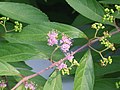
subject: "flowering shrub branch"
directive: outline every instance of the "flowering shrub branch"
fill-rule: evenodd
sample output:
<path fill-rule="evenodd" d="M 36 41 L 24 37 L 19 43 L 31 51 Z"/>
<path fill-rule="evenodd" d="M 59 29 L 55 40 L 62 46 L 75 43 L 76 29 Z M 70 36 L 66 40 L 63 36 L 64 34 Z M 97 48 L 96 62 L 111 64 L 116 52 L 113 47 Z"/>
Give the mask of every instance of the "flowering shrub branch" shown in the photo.
<path fill-rule="evenodd" d="M 35 77 L 39 75 L 52 68 L 56 66 L 59 66 L 61 63 L 63 66 L 63 62 L 67 60 L 68 57 L 67 56 L 57 62 L 55 62 L 48 67 L 32 75 L 27 76 L 25 77 L 14 86 L 11 90 L 14 90 L 18 87 L 23 83 L 30 79 Z M 87 47 L 92 45 L 96 42 L 100 40 L 100 38 L 103 38 L 101 37 L 98 38 L 89 42 L 83 46 L 74 51 L 70 54 L 72 56 L 77 53 L 84 49 L 84 48 L 88 48 Z M 116 29 L 118 30 L 111 33 L 110 34 L 111 36 L 116 34 L 120 32 L 120 29 Z M 49 44 L 52 45 L 54 44 Z M 65 65 L 65 67 L 66 67 L 66 66 Z"/>

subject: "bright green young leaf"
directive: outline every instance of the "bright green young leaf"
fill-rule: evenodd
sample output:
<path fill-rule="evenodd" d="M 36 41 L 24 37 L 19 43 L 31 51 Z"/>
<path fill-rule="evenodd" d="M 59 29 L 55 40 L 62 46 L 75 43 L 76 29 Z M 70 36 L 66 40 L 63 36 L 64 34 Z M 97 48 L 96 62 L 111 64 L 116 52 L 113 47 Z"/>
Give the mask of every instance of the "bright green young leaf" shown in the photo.
<path fill-rule="evenodd" d="M 0 76 L 8 75 L 6 76 L 19 75 L 20 74 L 19 71 L 18 71 L 11 65 L 6 62 L 0 61 Z"/>
<path fill-rule="evenodd" d="M 94 82 L 94 70 L 92 58 L 91 53 L 89 50 L 83 57 L 80 61 L 79 65 L 80 63 L 80 66 L 78 66 L 75 74 L 74 86 L 74 90 L 93 90 Z"/>
<path fill-rule="evenodd" d="M 107 4 L 120 4 L 120 0 L 103 0 L 99 1 L 100 3 Z"/>
<path fill-rule="evenodd" d="M 103 9 L 99 3 L 95 0 L 66 0 L 71 7 L 72 7 L 78 12 L 84 16 L 90 19 L 98 22 L 102 22 L 102 17 L 104 14 Z"/>
<path fill-rule="evenodd" d="M 101 67 L 99 64 L 95 63 L 95 75 L 98 76 L 103 76 L 103 75 L 112 73 L 120 71 L 120 56 L 114 56 L 116 57 L 112 57 L 113 61 L 111 65 L 107 65 L 106 67 Z"/>
<path fill-rule="evenodd" d="M 12 43 L 14 44 L 8 43 L 1 43 L 0 46 L 0 53 L 1 51 L 0 56 L 0 61 L 13 62 L 15 62 L 27 60 L 31 58 L 37 54 L 38 53 L 35 48 L 29 45 L 23 44 L 18 44 Z"/>
<path fill-rule="evenodd" d="M 40 76 L 37 76 L 29 80 L 30 81 L 31 81 L 37 85 L 36 90 L 43 90 L 44 85 L 46 81 L 46 79 L 39 75 Z M 22 75 L 26 76 L 34 74 L 32 71 L 28 70 L 21 70 L 23 69 L 19 70 L 19 71 Z M 17 81 L 20 81 L 21 79 L 22 78 L 15 77 Z"/>
<path fill-rule="evenodd" d="M 43 13 L 38 9 L 32 6 L 25 4 L 19 3 L 5 2 L 0 2 L 0 14 L 1 14 L 5 16 L 9 17 L 13 19 L 18 20 L 22 22 L 28 23 L 29 24 L 38 23 L 46 21 L 49 21 L 46 15 Z"/>
<path fill-rule="evenodd" d="M 62 83 L 61 76 L 60 72 L 56 71 L 55 70 L 51 76 L 50 76 L 45 85 L 43 89 L 44 90 L 62 90 Z"/>

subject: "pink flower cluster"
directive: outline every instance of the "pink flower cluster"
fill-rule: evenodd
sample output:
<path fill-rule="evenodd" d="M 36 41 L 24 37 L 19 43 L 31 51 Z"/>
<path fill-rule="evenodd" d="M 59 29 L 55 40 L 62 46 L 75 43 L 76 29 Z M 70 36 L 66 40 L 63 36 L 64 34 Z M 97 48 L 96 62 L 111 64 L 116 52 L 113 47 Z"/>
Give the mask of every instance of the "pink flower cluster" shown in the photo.
<path fill-rule="evenodd" d="M 60 46 L 62 51 L 66 53 L 68 50 L 69 52 L 70 47 L 72 44 L 72 40 L 70 38 L 63 34 L 62 37 L 62 39 L 60 41 L 61 46 Z"/>
<path fill-rule="evenodd" d="M 64 34 L 62 34 L 62 39 L 60 41 L 60 46 L 61 50 L 65 53 L 69 51 L 70 47 L 72 44 L 72 40 Z M 57 40 L 58 36 L 58 32 L 56 31 L 51 31 L 53 32 L 49 32 L 48 35 L 48 45 L 51 46 L 52 46 L 56 44 L 57 46 L 58 42 L 58 38 Z"/>
<path fill-rule="evenodd" d="M 66 56 L 68 60 L 73 60 L 74 58 L 75 57 L 71 54 L 73 53 L 67 53 Z"/>
<path fill-rule="evenodd" d="M 49 32 L 48 35 L 48 45 L 50 46 L 54 46 L 52 45 L 58 44 L 58 40 L 57 39 L 58 35 L 57 31 L 51 31 L 53 32 Z"/>
<path fill-rule="evenodd" d="M 67 65 L 63 63 L 62 63 L 56 67 L 60 70 L 68 67 L 67 66 Z"/>
<path fill-rule="evenodd" d="M 0 88 L 5 88 L 7 85 L 4 81 L 0 81 Z"/>
<path fill-rule="evenodd" d="M 66 57 L 67 57 L 68 60 L 71 60 L 75 57 L 70 53 L 69 52 L 70 48 L 72 45 L 72 41 L 69 37 L 64 34 L 62 34 L 62 39 L 58 40 L 57 37 L 58 39 L 58 32 L 56 31 L 52 31 L 48 33 L 48 44 L 49 46 L 58 45 L 63 52 L 64 52 Z M 68 67 L 67 66 L 67 65 L 63 63 L 62 63 L 56 67 L 60 70 Z"/>
<path fill-rule="evenodd" d="M 35 84 L 31 82 L 32 83 L 25 82 L 25 89 L 28 90 L 35 90 L 36 88 L 35 89 Z"/>

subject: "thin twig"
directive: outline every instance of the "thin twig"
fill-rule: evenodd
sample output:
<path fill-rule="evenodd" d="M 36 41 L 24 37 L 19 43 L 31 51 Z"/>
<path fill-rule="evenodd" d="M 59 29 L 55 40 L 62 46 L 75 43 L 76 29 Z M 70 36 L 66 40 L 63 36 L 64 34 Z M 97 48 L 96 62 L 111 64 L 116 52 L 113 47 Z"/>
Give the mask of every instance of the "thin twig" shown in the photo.
<path fill-rule="evenodd" d="M 11 90 L 14 90 L 18 87 L 24 82 L 34 77 L 39 75 L 52 68 L 55 66 L 57 66 L 63 62 L 63 61 L 67 60 L 67 57 L 62 58 L 64 59 L 59 60 L 59 61 L 52 64 L 48 67 L 36 73 L 25 77 L 14 86 Z M 98 38 L 96 39 L 95 39 L 89 42 L 76 50 L 72 53 L 72 55 L 77 54 L 75 53 L 79 52 L 84 49 L 90 45 L 94 44 L 95 42 L 99 41 L 99 38 Z M 112 35 L 113 35 L 120 32 L 120 29 L 118 29 L 118 30 L 111 33 L 109 34 Z"/>

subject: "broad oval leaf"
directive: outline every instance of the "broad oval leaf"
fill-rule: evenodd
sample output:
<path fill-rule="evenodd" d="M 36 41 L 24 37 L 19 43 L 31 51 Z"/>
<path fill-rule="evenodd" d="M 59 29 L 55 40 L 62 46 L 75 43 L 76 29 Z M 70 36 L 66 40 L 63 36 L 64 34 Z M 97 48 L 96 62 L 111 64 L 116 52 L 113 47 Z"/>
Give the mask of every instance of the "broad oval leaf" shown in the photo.
<path fill-rule="evenodd" d="M 77 16 L 73 22 L 72 25 L 76 27 L 81 27 L 87 24 L 94 22 L 94 21 L 91 20 L 87 18 L 80 14 L 80 15 Z"/>
<path fill-rule="evenodd" d="M 0 56 L 0 61 L 13 62 L 15 62 L 27 60 L 31 58 L 36 55 L 37 51 L 34 47 L 29 45 L 23 44 L 18 44 L 12 43 L 14 44 L 8 43 L 1 43 L 0 46 L 0 53 L 1 51 Z"/>
<path fill-rule="evenodd" d="M 113 78 L 105 78 L 103 79 L 97 79 L 95 82 L 94 89 L 92 90 L 102 90 L 100 89 L 105 90 L 119 90 L 118 87 L 117 89 L 115 83 L 119 81 L 120 79 L 116 78 L 117 79 Z"/>
<path fill-rule="evenodd" d="M 62 90 L 62 84 L 61 75 L 59 71 L 54 71 L 45 84 L 45 85 L 43 89 L 44 90 Z"/>
<path fill-rule="evenodd" d="M 5 2 L 0 2 L 0 14 L 1 14 L 5 16 L 9 17 L 13 19 L 18 20 L 22 22 L 29 23 L 27 24 L 39 23 L 45 21 L 49 21 L 47 16 L 38 9 L 32 6 L 25 4 L 19 3 Z"/>
<path fill-rule="evenodd" d="M 0 61 L 0 76 L 8 75 L 6 76 L 19 75 L 20 74 L 19 71 L 18 71 L 11 65 L 6 62 Z"/>
<path fill-rule="evenodd" d="M 120 4 L 120 0 L 103 0 L 99 1 L 100 3 L 107 4 Z"/>
<path fill-rule="evenodd" d="M 59 31 L 68 35 L 69 37 L 74 38 L 87 38 L 85 34 L 83 32 L 76 28 L 69 25 L 62 24 L 58 23 L 44 22 L 45 23 L 35 24 L 29 25 L 23 28 L 25 29 L 21 30 L 23 31 L 19 33 L 8 33 L 4 35 L 6 36 L 2 36 L 10 42 L 13 43 L 30 43 L 43 41 L 47 41 L 47 33 L 52 30 L 55 29 Z"/>
<path fill-rule="evenodd" d="M 16 68 L 23 69 L 33 70 L 31 69 L 33 68 L 29 66 L 23 61 L 19 61 L 21 62 L 9 62 L 9 64 L 10 64 Z"/>
<path fill-rule="evenodd" d="M 18 33 L 8 33 L 4 35 L 6 36 L 3 36 L 5 39 L 12 43 L 22 43 L 29 44 L 34 46 L 39 50 L 39 54 L 36 55 L 36 59 L 49 59 L 49 58 L 55 47 L 51 47 L 47 45 L 47 33 L 52 30 L 55 29 L 61 32 L 66 34 L 67 35 L 72 38 L 87 38 L 85 34 L 83 32 L 76 28 L 68 25 L 57 23 L 46 22 L 39 24 L 35 24 L 29 25 L 24 28 L 22 32 Z M 64 57 L 64 54 L 59 50 L 57 50 L 53 56 L 53 59 L 58 60 Z"/>
<path fill-rule="evenodd" d="M 83 59 L 81 59 L 79 64 L 81 65 L 79 67 L 78 65 L 75 75 L 74 86 L 74 90 L 93 90 L 94 82 L 94 70 L 92 58 L 91 53 L 89 50 L 82 58 Z"/>
<path fill-rule="evenodd" d="M 104 14 L 103 8 L 101 6 L 96 0 L 66 0 L 71 7 L 72 7 L 78 12 L 84 16 L 90 19 L 98 22 L 102 22 L 102 17 Z"/>

